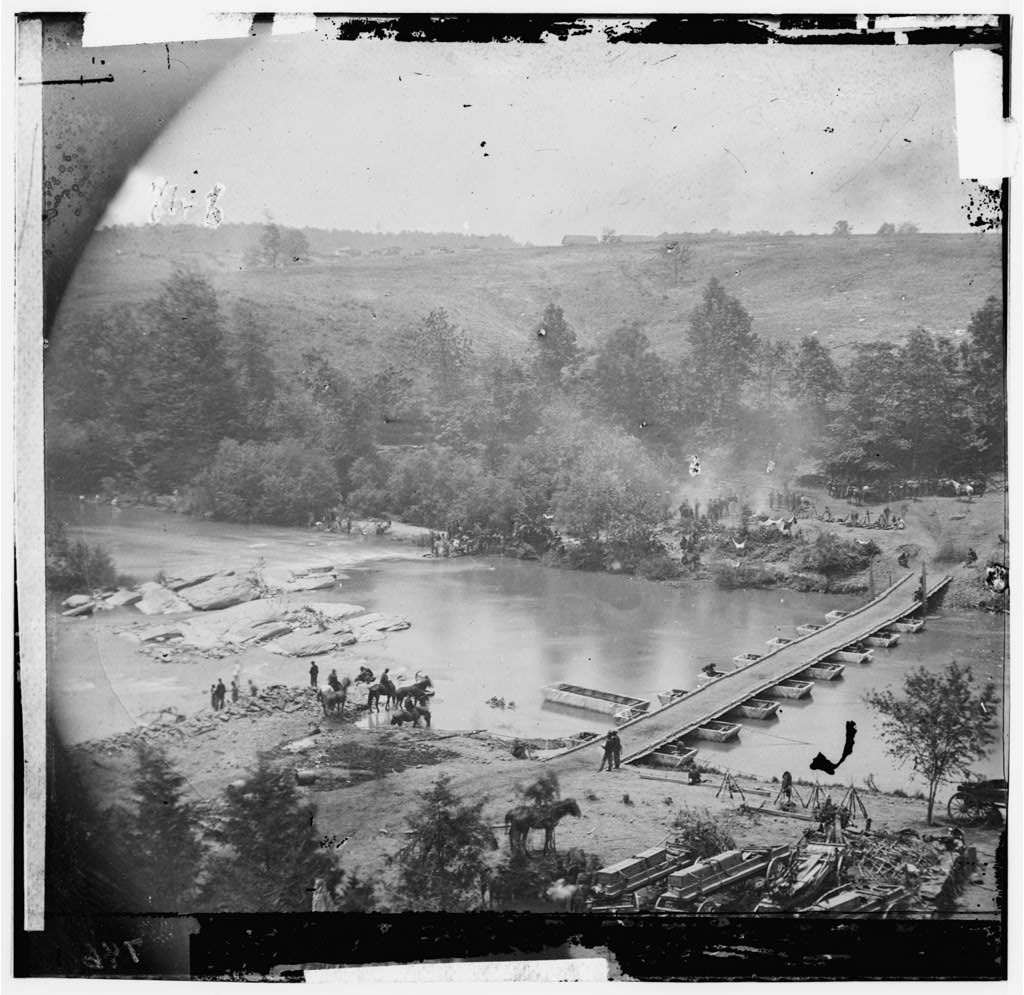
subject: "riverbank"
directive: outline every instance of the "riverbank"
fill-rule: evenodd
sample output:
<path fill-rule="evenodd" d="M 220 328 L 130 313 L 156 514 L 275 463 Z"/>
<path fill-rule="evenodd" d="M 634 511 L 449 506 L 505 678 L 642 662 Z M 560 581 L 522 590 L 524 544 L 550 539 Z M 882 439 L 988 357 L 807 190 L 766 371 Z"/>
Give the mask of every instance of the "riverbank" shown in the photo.
<path fill-rule="evenodd" d="M 71 752 L 77 775 L 94 800 L 105 806 L 127 800 L 136 763 L 135 744 L 146 740 L 160 747 L 188 784 L 189 796 L 208 815 L 215 812 L 228 784 L 247 773 L 258 749 L 300 774 L 301 791 L 318 809 L 314 830 L 346 871 L 376 882 L 375 902 L 392 909 L 396 870 L 387 862 L 405 842 L 409 819 L 424 793 L 441 773 L 451 778 L 454 789 L 468 802 L 485 800 L 484 812 L 501 844 L 488 860 L 495 866 L 509 855 L 501 828 L 506 810 L 523 801 L 519 789 L 546 769 L 539 763 L 513 758 L 507 741 L 478 730 L 396 729 L 386 723 L 370 730 L 332 716 L 324 718 L 312 690 L 297 688 L 267 689 L 258 702 L 229 703 L 224 711 L 185 718 L 168 711 L 151 724 L 128 735 L 81 744 Z M 610 864 L 657 844 L 670 835 L 681 808 L 706 813 L 742 847 L 796 842 L 811 823 L 757 811 L 774 807 L 777 783 L 740 774 L 736 790 L 722 790 L 722 773 L 705 763 L 703 784 L 691 785 L 662 772 L 634 766 L 610 773 L 575 769 L 560 774 L 560 795 L 577 799 L 582 818 L 566 818 L 558 828 L 558 850 L 581 849 Z M 967 845 L 976 849 L 978 862 L 956 903 L 956 913 L 997 917 L 999 902 L 994 859 L 1000 835 L 997 827 L 965 829 Z M 875 791 L 863 784 L 856 787 L 875 832 L 945 832 L 945 793 L 936 811 L 937 827 L 926 827 L 924 800 Z M 837 804 L 843 799 L 848 784 L 823 784 Z M 798 795 L 807 801 L 811 789 L 798 781 Z M 854 828 L 865 828 L 862 815 Z"/>

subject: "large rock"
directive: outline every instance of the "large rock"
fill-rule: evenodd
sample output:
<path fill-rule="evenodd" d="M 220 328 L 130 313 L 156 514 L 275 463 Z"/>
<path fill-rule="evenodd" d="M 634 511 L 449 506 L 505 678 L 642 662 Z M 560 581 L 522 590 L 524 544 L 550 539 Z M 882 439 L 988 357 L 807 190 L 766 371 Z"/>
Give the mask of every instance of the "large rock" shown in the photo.
<path fill-rule="evenodd" d="M 104 600 L 106 605 L 112 607 L 125 607 L 133 605 L 142 600 L 143 594 L 138 591 L 134 591 L 122 588 Z"/>
<path fill-rule="evenodd" d="M 92 603 L 93 599 L 88 595 L 79 595 L 71 595 L 62 601 L 61 607 L 65 609 L 74 609 Z"/>
<path fill-rule="evenodd" d="M 315 590 L 330 589 L 336 586 L 337 580 L 333 574 L 318 574 L 299 578 L 282 585 L 282 590 L 288 593 L 296 593 Z"/>
<path fill-rule="evenodd" d="M 186 574 L 181 577 L 177 577 L 166 580 L 165 586 L 176 592 L 186 588 L 194 586 L 204 582 L 219 574 L 216 569 L 207 569 L 204 571 L 195 572 Z"/>
<path fill-rule="evenodd" d="M 410 628 L 411 624 L 408 620 L 397 616 L 392 616 L 377 612 L 373 612 L 360 616 L 348 617 L 347 624 L 358 638 L 362 638 L 369 633 L 379 633 L 399 631 Z"/>
<path fill-rule="evenodd" d="M 205 611 L 224 609 L 256 599 L 258 595 L 257 590 L 247 578 L 238 576 L 231 572 L 217 575 L 201 583 L 183 589 L 181 596 L 195 609 Z"/>
<path fill-rule="evenodd" d="M 339 620 L 361 615 L 365 612 L 365 608 L 354 604 L 339 602 L 308 602 L 295 609 L 296 614 L 307 610 L 320 615 L 329 620 Z"/>
<path fill-rule="evenodd" d="M 325 655 L 342 646 L 353 644 L 357 640 L 350 634 L 339 634 L 307 630 L 298 630 L 266 644 L 267 649 L 278 654 L 301 657 L 306 656 Z"/>
<path fill-rule="evenodd" d="M 97 607 L 95 602 L 88 600 L 83 604 L 79 604 L 61 613 L 66 617 L 76 617 L 91 614 Z"/>
<path fill-rule="evenodd" d="M 159 614 L 165 614 L 191 611 L 191 606 L 178 595 L 155 582 L 148 582 L 141 585 L 139 589 L 143 597 L 134 605 L 138 610 L 146 615 Z"/>

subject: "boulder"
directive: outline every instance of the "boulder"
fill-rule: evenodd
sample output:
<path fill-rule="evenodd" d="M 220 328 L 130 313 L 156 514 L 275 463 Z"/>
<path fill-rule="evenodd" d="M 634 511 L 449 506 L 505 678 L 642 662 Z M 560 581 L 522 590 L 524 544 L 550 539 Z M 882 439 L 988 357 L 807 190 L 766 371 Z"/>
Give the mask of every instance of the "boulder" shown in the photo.
<path fill-rule="evenodd" d="M 90 614 L 96 609 L 96 602 L 89 600 L 84 604 L 80 604 L 61 613 L 66 617 L 75 617 Z"/>
<path fill-rule="evenodd" d="M 336 586 L 337 582 L 333 574 L 318 574 L 310 576 L 297 578 L 282 585 L 282 591 L 289 593 L 297 593 L 315 590 L 330 589 Z"/>
<path fill-rule="evenodd" d="M 169 639 L 182 636 L 182 626 L 175 626 L 168 625 L 164 626 L 157 626 L 144 629 L 138 634 L 139 641 L 143 643 L 156 642 L 165 642 Z"/>
<path fill-rule="evenodd" d="M 147 582 L 140 586 L 139 590 L 142 594 L 142 598 L 135 604 L 136 608 L 145 614 L 163 614 L 190 611 L 190 605 L 176 594 L 155 582 Z"/>
<path fill-rule="evenodd" d="M 125 607 L 133 605 L 142 600 L 143 594 L 137 591 L 133 591 L 122 588 L 112 594 L 105 599 L 105 605 L 112 607 Z"/>
<path fill-rule="evenodd" d="M 339 620 L 361 615 L 365 612 L 365 608 L 354 604 L 339 602 L 308 602 L 298 607 L 295 613 L 300 614 L 306 610 L 316 613 L 329 620 Z"/>
<path fill-rule="evenodd" d="M 356 640 L 350 636 L 339 636 L 335 634 L 305 629 L 298 629 L 291 633 L 266 644 L 268 650 L 282 655 L 299 656 L 326 655 L 340 646 L 352 644 Z"/>
<path fill-rule="evenodd" d="M 187 574 L 181 577 L 177 577 L 166 580 L 165 586 L 176 592 L 186 588 L 194 586 L 204 582 L 217 575 L 218 571 L 214 569 L 207 569 L 207 570 Z"/>
<path fill-rule="evenodd" d="M 61 607 L 65 609 L 72 609 L 84 606 L 93 602 L 93 599 L 88 595 L 72 595 L 62 601 Z"/>
<path fill-rule="evenodd" d="M 237 576 L 231 571 L 213 577 L 201 583 L 185 588 L 181 596 L 192 607 L 198 610 L 206 611 L 223 609 L 256 599 L 258 592 L 247 578 Z"/>

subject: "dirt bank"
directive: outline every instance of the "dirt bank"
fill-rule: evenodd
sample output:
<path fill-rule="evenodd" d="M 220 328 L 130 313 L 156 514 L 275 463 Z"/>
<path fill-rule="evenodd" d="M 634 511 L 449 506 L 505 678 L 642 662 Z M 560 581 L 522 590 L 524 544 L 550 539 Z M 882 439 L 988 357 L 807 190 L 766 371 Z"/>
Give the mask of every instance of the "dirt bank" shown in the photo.
<path fill-rule="evenodd" d="M 475 730 L 452 731 L 390 727 L 385 716 L 377 728 L 364 729 L 332 716 L 325 718 L 310 688 L 267 688 L 258 701 L 229 702 L 224 712 L 205 711 L 188 717 L 167 712 L 152 724 L 125 735 L 81 744 L 73 750 L 73 761 L 91 796 L 105 806 L 128 795 L 135 763 L 134 743 L 145 739 L 159 745 L 188 781 L 194 802 L 216 807 L 228 784 L 246 773 L 258 750 L 269 751 L 278 761 L 303 772 L 304 790 L 318 809 L 315 830 L 345 870 L 377 880 L 377 900 L 387 905 L 394 878 L 386 860 L 404 843 L 409 817 L 423 793 L 442 772 L 450 776 L 457 791 L 467 800 L 486 798 L 485 814 L 500 828 L 506 811 L 522 800 L 516 788 L 532 782 L 543 768 L 542 763 L 512 759 L 508 743 Z M 660 842 L 671 832 L 673 819 L 681 807 L 706 811 L 732 834 L 738 846 L 796 842 L 811 823 L 757 812 L 760 806 L 772 806 L 778 785 L 744 776 L 738 782 L 744 794 L 723 790 L 721 773 L 705 773 L 705 784 L 689 785 L 660 771 L 632 767 L 611 773 L 592 770 L 566 772 L 561 779 L 561 796 L 577 798 L 583 818 L 568 818 L 558 827 L 558 849 L 581 848 L 610 864 Z M 978 867 L 958 902 L 958 911 L 995 916 L 998 911 L 994 866 L 999 831 L 991 828 L 967 829 L 967 844 L 978 849 Z M 924 801 L 876 792 L 861 784 L 857 789 L 876 830 L 926 829 Z M 492 858 L 495 864 L 507 855 L 507 843 L 500 829 L 495 830 L 502 844 Z M 838 803 L 849 786 L 838 781 L 828 787 Z M 953 787 L 941 792 L 936 821 L 944 823 L 944 804 Z M 806 800 L 811 788 L 797 787 Z"/>

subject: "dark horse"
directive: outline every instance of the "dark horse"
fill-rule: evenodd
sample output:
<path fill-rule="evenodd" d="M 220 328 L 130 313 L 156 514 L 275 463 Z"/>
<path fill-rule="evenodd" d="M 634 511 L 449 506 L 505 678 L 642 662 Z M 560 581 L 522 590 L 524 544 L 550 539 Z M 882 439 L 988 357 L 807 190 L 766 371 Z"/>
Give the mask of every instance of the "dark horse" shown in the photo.
<path fill-rule="evenodd" d="M 395 686 L 388 677 L 382 676 L 379 682 L 370 686 L 368 691 L 367 704 L 368 708 L 375 708 L 379 713 L 380 707 L 380 700 L 381 696 L 385 696 L 385 711 L 390 710 L 391 705 L 395 698 Z"/>
<path fill-rule="evenodd" d="M 404 722 L 411 721 L 414 727 L 418 727 L 421 718 L 423 718 L 427 727 L 430 727 L 431 721 L 431 712 L 426 708 L 415 704 L 411 704 L 401 709 L 397 709 L 391 717 L 391 725 L 395 725 L 404 726 Z"/>
<path fill-rule="evenodd" d="M 347 677 L 341 680 L 341 691 L 327 690 L 326 693 L 322 690 L 318 690 L 317 696 L 322 706 L 324 715 L 334 712 L 336 709 L 343 712 L 347 699 L 347 692 L 350 681 Z"/>
<path fill-rule="evenodd" d="M 412 685 L 408 685 L 397 689 L 394 694 L 394 700 L 397 706 L 402 706 L 407 697 L 412 697 L 418 704 L 422 706 L 426 704 L 427 694 L 427 689 L 433 687 L 432 681 L 429 677 L 424 675 Z M 417 677 L 421 676 L 417 673 Z"/>
<path fill-rule="evenodd" d="M 542 827 L 545 831 L 545 836 L 543 852 L 555 851 L 555 830 L 561 819 L 568 815 L 580 818 L 581 812 L 575 798 L 559 800 L 549 805 L 529 806 L 520 806 L 507 812 L 504 820 L 508 833 L 511 850 L 521 849 L 524 853 L 528 852 L 527 846 L 529 830 Z"/>

